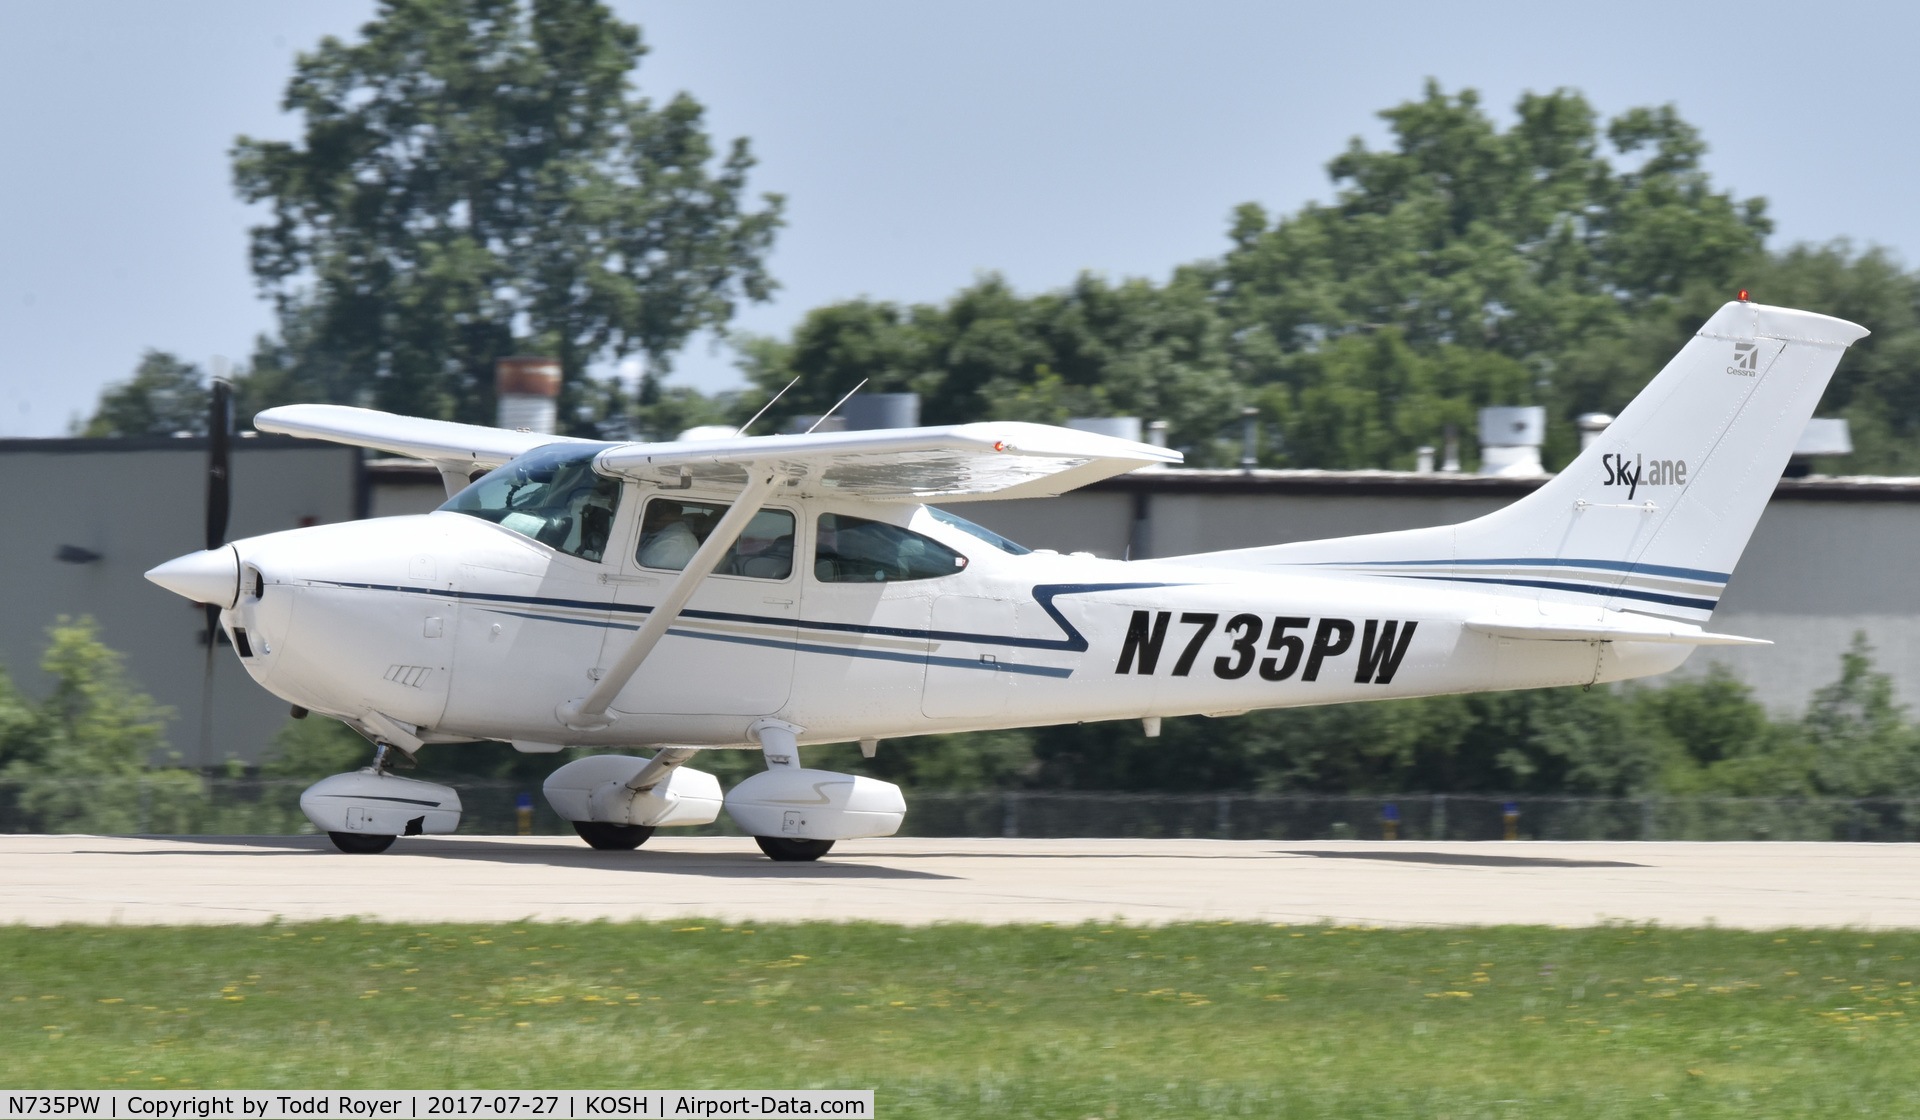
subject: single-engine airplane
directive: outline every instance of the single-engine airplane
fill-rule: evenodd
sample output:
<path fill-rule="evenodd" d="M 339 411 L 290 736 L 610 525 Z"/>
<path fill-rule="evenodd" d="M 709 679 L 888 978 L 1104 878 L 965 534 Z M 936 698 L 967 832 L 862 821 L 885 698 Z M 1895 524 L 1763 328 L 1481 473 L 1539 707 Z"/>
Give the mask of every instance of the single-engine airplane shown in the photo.
<path fill-rule="evenodd" d="M 1026 549 L 933 504 L 1054 495 L 1132 469 L 1180 462 L 1178 452 L 1074 430 L 1016 422 L 647 444 L 597 442 L 313 404 L 270 408 L 255 417 L 258 430 L 350 444 L 436 463 L 450 496 L 436 513 L 291 529 L 180 557 L 146 573 L 155 584 L 219 609 L 219 622 L 252 678 L 292 705 L 347 722 L 377 745 L 372 766 L 321 780 L 302 795 L 302 809 L 344 852 L 382 852 L 399 836 L 453 832 L 461 810 L 456 790 L 392 774 L 389 763 L 428 744 L 500 739 L 534 753 L 577 747 L 649 750 L 649 755 L 593 754 L 556 769 L 543 788 L 554 809 L 594 848 L 634 849 L 657 828 L 711 823 L 723 808 L 775 860 L 816 860 L 838 840 L 894 834 L 907 808 L 897 785 L 803 766 L 805 746 L 858 740 L 867 754 L 885 737 L 1098 720 L 1237 713 L 1251 709 L 1615 681 L 1673 670 L 1698 646 L 1756 642 L 1703 628 L 1842 352 L 1867 332 L 1849 321 L 1742 300 L 1722 306 L 1604 432 L 1561 473 L 1510 507 L 1459 525 L 1129 562 Z M 704 749 L 760 749 L 768 766 L 723 795 L 715 777 L 685 764 Z"/>

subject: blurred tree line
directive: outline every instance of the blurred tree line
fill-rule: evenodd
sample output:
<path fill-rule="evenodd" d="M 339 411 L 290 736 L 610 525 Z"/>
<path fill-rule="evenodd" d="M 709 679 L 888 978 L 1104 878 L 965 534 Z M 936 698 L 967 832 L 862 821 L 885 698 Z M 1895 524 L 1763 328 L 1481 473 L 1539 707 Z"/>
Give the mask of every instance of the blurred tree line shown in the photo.
<path fill-rule="evenodd" d="M 1131 415 L 1164 420 L 1191 465 L 1228 465 L 1239 458 L 1238 409 L 1260 409 L 1264 466 L 1411 469 L 1419 445 L 1440 446 L 1452 426 L 1473 468 L 1475 410 L 1493 404 L 1543 404 L 1549 409 L 1548 465 L 1561 465 L 1578 450 L 1577 414 L 1621 409 L 1716 308 L 1744 287 L 1758 299 L 1852 318 L 1876 332 L 1846 356 L 1821 409 L 1852 419 L 1857 450 L 1846 469 L 1901 474 L 1920 465 L 1920 276 L 1903 271 L 1883 249 L 1855 250 L 1845 243 L 1768 252 L 1765 201 L 1716 190 L 1701 165 L 1705 142 L 1671 107 L 1633 109 L 1604 123 L 1578 92 L 1523 95 L 1503 130 L 1468 89 L 1451 95 L 1430 81 L 1422 98 L 1383 111 L 1393 143 L 1377 151 L 1357 139 L 1327 166 L 1336 198 L 1276 217 L 1250 202 L 1232 215 L 1226 253 L 1177 269 L 1164 283 L 1083 276 L 1062 290 L 1023 297 L 990 275 L 938 306 L 852 300 L 811 311 L 787 339 L 743 339 L 744 368 L 758 390 L 737 405 L 750 410 L 796 375 L 803 379 L 775 410 L 816 414 L 865 377 L 876 391 L 919 391 L 932 424 L 997 417 L 1056 422 L 1070 415 Z"/>
<path fill-rule="evenodd" d="M 919 790 L 1245 791 L 1335 794 L 1560 794 L 1594 796 L 1878 797 L 1920 791 L 1920 728 L 1894 699 L 1890 679 L 1873 667 L 1865 637 L 1856 637 L 1834 680 L 1817 690 L 1804 715 L 1770 714 L 1744 685 L 1719 668 L 1657 687 L 1642 684 L 1478 694 L 1261 711 L 1236 717 L 1167 719 L 1160 738 L 1148 740 L 1135 720 L 887 740 L 870 761 L 851 743 L 808 748 L 809 765 L 871 775 Z M 368 764 L 371 746 L 343 723 L 317 716 L 288 723 L 257 768 L 231 761 L 212 775 L 178 767 L 165 730 L 173 714 L 139 690 L 88 618 L 53 625 L 40 667 L 53 681 L 43 699 L 29 697 L 0 669 L 0 826 L 10 831 L 189 832 L 289 832 L 303 829 L 296 793 L 306 782 Z M 535 791 L 554 768 L 589 751 L 526 756 L 498 742 L 425 749 L 410 776 L 446 781 L 511 781 Z M 713 751 L 696 763 L 730 785 L 762 768 L 758 751 Z"/>
<path fill-rule="evenodd" d="M 281 106 L 304 122 L 295 143 L 239 137 L 233 150 L 234 185 L 242 200 L 266 207 L 269 220 L 252 230 L 251 263 L 256 281 L 278 311 L 279 332 L 258 342 L 250 363 L 236 378 L 242 416 L 279 402 L 326 401 L 480 423 L 493 421 L 493 364 L 509 354 L 557 356 L 563 368 L 562 414 L 583 427 L 622 422 L 652 403 L 676 353 L 696 330 L 725 326 L 739 300 L 765 301 L 776 287 L 763 264 L 782 219 L 779 195 L 748 196 L 751 147 L 741 138 L 720 151 L 704 129 L 704 108 L 684 92 L 658 105 L 636 93 L 632 78 L 646 51 L 638 28 L 620 21 L 597 0 L 385 0 L 353 43 L 329 37 L 298 57 Z M 108 390 L 85 435 L 173 434 L 205 425 L 179 402 L 205 391 L 198 370 L 167 354 L 148 354 L 131 382 Z M 591 363 L 644 355 L 647 374 L 634 401 L 609 382 L 588 379 Z"/>
<path fill-rule="evenodd" d="M 664 439 L 693 424 L 741 421 L 796 376 L 761 430 L 825 409 L 864 379 L 870 392 L 917 391 L 926 423 L 1116 415 L 1163 419 L 1193 466 L 1237 462 L 1240 409 L 1259 409 L 1264 466 L 1410 469 L 1416 448 L 1458 433 L 1467 467 L 1475 466 L 1474 411 L 1489 404 L 1547 405 L 1549 467 L 1577 451 L 1576 415 L 1621 408 L 1715 308 L 1743 287 L 1760 300 L 1842 315 L 1875 331 L 1847 352 L 1820 409 L 1851 420 L 1856 450 L 1843 469 L 1872 473 L 1920 473 L 1920 281 L 1882 249 L 1836 244 L 1769 250 L 1765 200 L 1716 189 L 1702 166 L 1705 141 L 1672 107 L 1638 108 L 1604 121 L 1577 91 L 1523 95 L 1503 129 L 1470 89 L 1451 94 L 1430 81 L 1422 97 L 1384 111 L 1392 143 L 1376 151 L 1357 138 L 1327 165 L 1335 199 L 1276 216 L 1249 202 L 1231 215 L 1227 252 L 1177 269 L 1163 282 L 1082 275 L 1060 290 L 1024 295 L 990 274 L 938 305 L 852 299 L 809 311 L 787 338 L 732 336 L 751 389 L 717 398 L 659 383 L 692 331 L 724 327 L 739 299 L 766 299 L 775 285 L 763 266 L 782 212 L 777 195 L 746 208 L 747 142 L 717 161 L 697 104 L 683 93 L 659 109 L 631 94 L 628 77 L 644 53 L 638 33 L 588 0 L 389 0 L 355 45 L 328 40 L 300 59 L 285 104 L 308 122 L 302 144 L 239 140 L 234 169 L 242 197 L 272 206 L 273 221 L 254 230 L 253 268 L 282 319 L 239 380 L 242 415 L 278 402 L 319 399 L 485 423 L 492 414 L 491 363 L 508 352 L 545 351 L 563 359 L 568 420 L 577 434 Z M 149 353 L 130 382 L 107 390 L 88 435 L 196 431 L 200 371 L 169 355 Z M 640 353 L 649 372 L 632 396 L 589 367 Z"/>
<path fill-rule="evenodd" d="M 0 821 L 7 830 L 18 832 L 174 833 L 200 831 L 210 824 L 224 824 L 246 832 L 282 822 L 284 813 L 267 822 L 242 816 L 218 821 L 209 818 L 206 781 L 202 774 L 171 765 L 165 729 L 174 712 L 156 703 L 125 675 L 121 656 L 100 641 L 94 620 L 61 618 L 48 631 L 49 643 L 39 666 L 53 681 L 45 696 L 37 700 L 19 690 L 0 665 Z"/>
<path fill-rule="evenodd" d="M 1874 669 L 1864 637 L 1857 637 L 1834 681 L 1818 689 L 1803 716 L 1770 714 L 1749 689 L 1719 667 L 1657 687 L 1641 684 L 1461 695 L 1262 711 L 1229 718 L 1190 717 L 1165 720 L 1161 738 L 1146 739 L 1137 720 L 886 740 L 870 761 L 852 743 L 807 748 L 808 765 L 874 776 L 922 791 L 985 789 L 1186 792 L 1541 794 L 1628 797 L 1656 794 L 1768 797 L 1875 797 L 1920 791 L 1920 728 L 1894 700 L 1890 678 Z M 587 751 L 529 757 L 500 743 L 423 750 L 416 776 L 455 782 L 476 778 L 521 781 L 534 790 L 556 766 Z M 315 778 L 366 764 L 366 742 L 336 721 L 311 718 L 287 726 L 264 773 Z M 758 751 L 712 751 L 695 763 L 729 785 L 763 768 Z"/>

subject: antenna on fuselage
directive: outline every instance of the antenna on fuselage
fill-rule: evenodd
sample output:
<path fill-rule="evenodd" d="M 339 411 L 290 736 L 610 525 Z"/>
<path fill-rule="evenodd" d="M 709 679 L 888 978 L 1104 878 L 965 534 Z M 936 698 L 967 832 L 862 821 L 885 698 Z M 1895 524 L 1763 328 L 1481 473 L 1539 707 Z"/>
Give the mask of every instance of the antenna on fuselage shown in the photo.
<path fill-rule="evenodd" d="M 748 429 L 790 389 L 799 381 L 800 377 L 796 376 L 764 405 L 744 424 L 736 430 L 736 438 L 743 436 Z"/>
<path fill-rule="evenodd" d="M 804 434 L 810 434 L 829 418 L 832 414 L 864 386 L 870 379 L 864 378 L 858 384 L 815 421 Z"/>

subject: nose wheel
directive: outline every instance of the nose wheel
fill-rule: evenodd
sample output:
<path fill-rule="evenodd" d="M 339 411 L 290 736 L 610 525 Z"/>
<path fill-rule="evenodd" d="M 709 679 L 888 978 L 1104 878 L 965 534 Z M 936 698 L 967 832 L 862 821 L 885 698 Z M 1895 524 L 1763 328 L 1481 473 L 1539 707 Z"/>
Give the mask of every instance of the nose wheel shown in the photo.
<path fill-rule="evenodd" d="M 327 836 L 334 846 L 343 853 L 370 855 L 383 853 L 390 848 L 397 839 L 397 835 L 338 831 L 328 831 Z M 386 743 L 376 743 L 372 769 L 377 774 L 390 774 L 394 768 L 397 754 L 411 768 L 412 760 L 402 752 L 393 752 Z"/>
<path fill-rule="evenodd" d="M 391 847 L 397 837 L 392 835 L 375 835 L 337 831 L 327 833 L 330 840 L 339 851 L 350 854 L 379 854 Z"/>

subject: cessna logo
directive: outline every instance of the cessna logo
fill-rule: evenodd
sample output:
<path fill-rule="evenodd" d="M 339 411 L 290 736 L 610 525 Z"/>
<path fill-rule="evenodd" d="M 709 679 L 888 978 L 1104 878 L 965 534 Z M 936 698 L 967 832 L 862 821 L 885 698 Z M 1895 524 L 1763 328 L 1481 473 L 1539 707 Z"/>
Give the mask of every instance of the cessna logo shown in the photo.
<path fill-rule="evenodd" d="M 1757 376 L 1759 353 L 1757 344 L 1750 342 L 1735 342 L 1734 347 L 1734 364 L 1727 367 L 1726 374 L 1751 377 Z"/>
<path fill-rule="evenodd" d="M 1688 467 L 1684 460 L 1661 459 L 1657 460 L 1645 460 L 1637 453 L 1630 463 L 1624 454 L 1604 454 L 1601 459 L 1607 474 L 1603 486 L 1625 486 L 1629 488 L 1628 500 L 1633 501 L 1640 487 L 1669 486 L 1686 486 Z"/>

